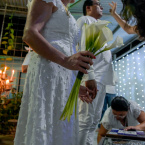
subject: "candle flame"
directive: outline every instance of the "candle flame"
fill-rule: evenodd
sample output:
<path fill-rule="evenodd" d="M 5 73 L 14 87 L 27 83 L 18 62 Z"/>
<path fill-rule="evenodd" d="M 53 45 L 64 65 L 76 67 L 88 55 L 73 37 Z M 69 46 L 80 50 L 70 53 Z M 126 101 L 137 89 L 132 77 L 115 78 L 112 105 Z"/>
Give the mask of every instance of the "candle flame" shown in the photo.
<path fill-rule="evenodd" d="M 9 80 L 6 80 L 6 84 L 9 84 Z"/>

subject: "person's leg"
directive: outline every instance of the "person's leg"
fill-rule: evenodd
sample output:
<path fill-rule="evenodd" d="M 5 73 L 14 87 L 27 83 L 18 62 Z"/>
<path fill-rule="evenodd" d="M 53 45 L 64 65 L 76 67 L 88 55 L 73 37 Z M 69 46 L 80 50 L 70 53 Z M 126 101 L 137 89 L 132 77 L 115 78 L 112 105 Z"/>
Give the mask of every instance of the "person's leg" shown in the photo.
<path fill-rule="evenodd" d="M 101 119 L 102 119 L 107 108 L 108 97 L 106 93 L 104 101 L 104 105 L 102 111 Z"/>
<path fill-rule="evenodd" d="M 100 122 L 103 116 L 105 111 L 106 111 L 107 107 L 107 93 L 105 96 L 104 103 L 101 116 Z M 98 123 L 98 128 L 100 128 L 100 123 Z"/>
<path fill-rule="evenodd" d="M 89 130 L 87 137 L 87 140 L 86 145 L 93 145 L 95 132 L 96 128 L 96 126 L 100 120 L 103 106 L 104 102 L 105 94 L 106 93 L 105 86 L 100 83 L 97 83 L 98 90 L 99 90 L 96 97 L 97 98 L 94 107 L 93 105 L 95 112 L 94 110 L 94 114 L 92 114 L 92 120 L 93 122 L 90 127 Z"/>
<path fill-rule="evenodd" d="M 112 99 L 117 95 L 115 94 L 108 94 L 107 92 L 108 100 L 108 107 L 112 106 L 111 105 L 111 103 Z"/>
<path fill-rule="evenodd" d="M 90 130 L 90 127 L 93 123 L 93 118 L 95 110 L 94 111 L 95 104 L 96 106 L 97 97 L 93 100 L 92 104 L 86 104 L 88 103 L 81 101 L 79 98 L 79 145 L 86 145 L 86 142 L 89 130 Z"/>

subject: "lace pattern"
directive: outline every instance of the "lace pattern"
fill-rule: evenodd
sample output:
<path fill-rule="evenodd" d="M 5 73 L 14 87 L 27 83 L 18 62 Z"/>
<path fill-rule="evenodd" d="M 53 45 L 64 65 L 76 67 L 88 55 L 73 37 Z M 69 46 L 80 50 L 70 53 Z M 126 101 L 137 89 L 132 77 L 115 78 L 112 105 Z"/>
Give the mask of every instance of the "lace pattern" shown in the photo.
<path fill-rule="evenodd" d="M 56 144 L 63 145 L 78 145 L 78 121 L 73 114 L 69 123 L 65 120 L 66 121 L 60 121 L 59 119 L 68 98 L 74 82 L 76 76 L 76 72 L 66 69 L 59 65 L 48 60 L 33 52 L 31 58 L 26 78 L 25 84 L 22 101 L 15 138 L 14 144 L 17 145 L 58 145 Z M 52 14 L 51 18 L 46 24 L 43 29 L 41 33 L 46 40 L 57 49 L 68 56 L 76 53 L 75 46 L 78 40 L 79 34 L 75 19 L 71 15 L 68 17 L 64 8 L 60 0 L 56 0 L 56 5 L 59 9 L 53 14 Z M 48 2 L 48 0 L 45 1 Z"/>

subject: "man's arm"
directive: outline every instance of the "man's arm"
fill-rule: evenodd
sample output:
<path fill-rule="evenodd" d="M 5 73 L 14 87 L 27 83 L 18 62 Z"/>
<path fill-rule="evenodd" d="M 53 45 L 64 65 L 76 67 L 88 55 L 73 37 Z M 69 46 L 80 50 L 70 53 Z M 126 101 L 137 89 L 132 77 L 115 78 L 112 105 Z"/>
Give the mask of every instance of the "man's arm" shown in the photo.
<path fill-rule="evenodd" d="M 100 142 L 101 138 L 105 136 L 108 130 L 104 128 L 104 127 L 101 123 L 101 126 L 98 133 L 97 142 L 98 144 Z"/>

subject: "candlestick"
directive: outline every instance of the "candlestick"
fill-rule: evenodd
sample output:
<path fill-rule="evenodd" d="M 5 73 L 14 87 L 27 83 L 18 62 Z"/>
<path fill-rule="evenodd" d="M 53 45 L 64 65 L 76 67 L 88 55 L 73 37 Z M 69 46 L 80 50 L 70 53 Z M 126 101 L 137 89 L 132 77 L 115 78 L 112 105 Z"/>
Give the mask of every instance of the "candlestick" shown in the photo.
<path fill-rule="evenodd" d="M 14 70 L 12 70 L 12 72 L 10 80 L 12 83 L 13 80 Z"/>

